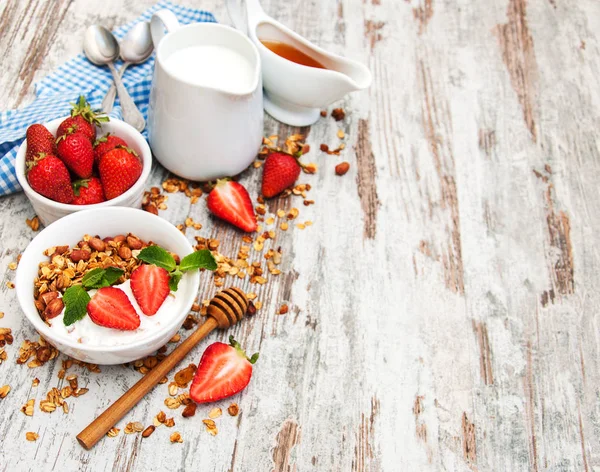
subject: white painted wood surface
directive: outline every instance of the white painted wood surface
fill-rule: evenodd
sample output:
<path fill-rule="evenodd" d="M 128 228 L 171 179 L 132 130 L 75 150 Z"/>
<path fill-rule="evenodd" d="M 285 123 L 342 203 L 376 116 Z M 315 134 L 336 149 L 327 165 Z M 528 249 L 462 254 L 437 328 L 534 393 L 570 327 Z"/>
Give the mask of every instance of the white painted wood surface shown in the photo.
<path fill-rule="evenodd" d="M 184 421 L 177 412 L 175 429 L 160 428 L 148 439 L 121 433 L 86 453 L 75 441 L 75 434 L 139 377 L 130 367 L 110 367 L 95 375 L 75 370 L 90 393 L 72 402 L 70 414 L 36 412 L 31 419 L 18 411 L 29 398 L 39 399 L 58 382 L 59 362 L 33 370 L 14 364 L 20 342 L 36 335 L 22 317 L 13 291 L 5 286 L 15 275 L 8 267 L 35 234 L 24 223 L 33 212 L 23 194 L 0 199 L 0 311 L 6 312 L 0 326 L 13 328 L 16 342 L 7 348 L 9 359 L 0 366 L 0 385 L 11 384 L 12 390 L 0 403 L 0 470 L 187 470 L 246 471 L 596 470 L 600 468 L 598 365 L 600 361 L 599 316 L 600 153 L 599 146 L 600 3 L 594 0 L 382 0 L 292 1 L 268 0 L 263 3 L 269 13 L 324 47 L 368 63 L 374 74 L 374 87 L 341 103 L 349 114 L 341 126 L 347 134 L 344 157 L 353 167 L 343 179 L 332 171 L 339 158 L 318 152 L 319 143 L 335 144 L 338 125 L 329 117 L 309 129 L 310 159 L 320 164 L 319 174 L 301 178 L 313 186 L 314 207 L 300 206 L 301 218 L 315 221 L 311 228 L 279 234 L 276 243 L 284 248 L 284 273 L 258 291 L 265 307 L 233 332 L 250 351 L 260 350 L 261 358 L 249 388 L 237 398 L 242 415 L 218 419 L 219 436 L 211 437 L 200 422 L 210 407 L 199 407 L 197 417 Z M 0 103 L 3 110 L 26 104 L 33 96 L 33 83 L 79 51 L 82 32 L 89 23 L 120 24 L 139 15 L 153 1 L 9 0 L 0 3 Z M 196 234 L 221 238 L 222 252 L 235 255 L 241 241 L 227 226 L 208 218 L 203 199 L 193 207 L 182 194 L 172 194 L 161 216 L 178 225 L 189 215 L 205 226 Z M 126 418 L 149 425 L 167 395 L 163 384 Z M 187 1 L 213 11 L 219 20 L 228 22 L 222 1 Z M 261 172 L 252 170 L 242 178 L 250 189 L 258 189 Z M 294 131 L 267 118 L 264 134 Z M 199 297 L 208 299 L 215 289 L 207 276 Z M 184 444 L 169 444 L 168 435 L 176 429 L 182 433 Z M 158 185 L 167 175 L 157 166 L 151 182 Z M 40 433 L 37 443 L 24 441 L 27 430 Z M 291 304 L 290 314 L 275 315 L 282 302 Z M 197 362 L 205 345 L 197 348 L 190 359 Z M 42 381 L 37 389 L 30 388 L 33 375 Z M 291 202 L 283 201 L 269 205 L 272 210 Z"/>

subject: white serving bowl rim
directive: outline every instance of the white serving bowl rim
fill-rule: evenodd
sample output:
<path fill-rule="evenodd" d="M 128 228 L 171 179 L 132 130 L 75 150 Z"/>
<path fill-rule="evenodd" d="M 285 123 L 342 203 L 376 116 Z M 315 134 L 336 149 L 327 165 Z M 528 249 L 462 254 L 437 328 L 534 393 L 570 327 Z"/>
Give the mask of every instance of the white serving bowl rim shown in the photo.
<path fill-rule="evenodd" d="M 189 247 L 189 253 L 193 252 L 193 247 L 183 234 L 173 225 L 167 221 L 157 216 L 141 210 L 127 207 L 111 207 L 107 208 L 83 210 L 68 215 L 56 221 L 45 228 L 34 238 L 23 253 L 17 270 L 16 281 L 17 297 L 25 317 L 42 336 L 47 339 L 77 350 L 98 353 L 98 352 L 115 353 L 141 348 L 153 343 L 159 338 L 174 328 L 176 324 L 181 325 L 190 310 L 198 292 L 200 281 L 200 271 L 186 272 L 180 283 L 187 277 L 191 285 L 190 296 L 189 300 L 181 300 L 179 306 L 180 312 L 175 308 L 176 314 L 170 322 L 140 339 L 127 344 L 107 346 L 97 345 L 90 345 L 79 343 L 67 336 L 57 336 L 42 319 L 33 303 L 28 303 L 26 292 L 33 292 L 33 280 L 26 280 L 25 270 L 18 270 L 25 264 L 34 261 L 37 269 L 39 256 L 33 252 L 39 244 L 34 242 L 43 240 L 46 235 L 56 231 L 61 227 L 69 233 L 79 231 L 76 225 L 72 225 L 73 220 L 85 218 L 89 213 L 96 213 L 100 219 L 103 213 L 130 213 L 130 218 L 140 217 L 144 218 L 148 217 L 149 224 L 161 225 L 172 232 L 172 238 Z M 178 254 L 183 258 L 186 254 Z M 78 237 L 82 237 L 85 231 Z M 40 250 L 44 251 L 46 247 Z"/>
<path fill-rule="evenodd" d="M 121 120 L 111 117 L 109 122 L 118 128 L 122 127 L 127 128 L 136 136 L 136 144 L 141 150 L 140 156 L 143 167 L 141 175 L 131 188 L 122 194 L 110 200 L 96 204 L 84 205 L 80 205 L 68 204 L 57 202 L 42 195 L 31 188 L 26 177 L 25 168 L 25 159 L 27 148 L 27 144 L 26 140 L 23 141 L 18 150 L 15 162 L 15 170 L 18 181 L 28 197 L 36 200 L 40 203 L 50 206 L 56 209 L 67 211 L 81 211 L 89 209 L 94 209 L 113 206 L 118 206 L 140 191 L 145 184 L 150 174 L 152 167 L 152 154 L 149 146 L 146 140 L 137 130 L 127 123 Z M 53 134 L 63 120 L 70 116 L 65 116 L 42 124 Z M 118 130 L 111 134 L 118 136 Z"/>

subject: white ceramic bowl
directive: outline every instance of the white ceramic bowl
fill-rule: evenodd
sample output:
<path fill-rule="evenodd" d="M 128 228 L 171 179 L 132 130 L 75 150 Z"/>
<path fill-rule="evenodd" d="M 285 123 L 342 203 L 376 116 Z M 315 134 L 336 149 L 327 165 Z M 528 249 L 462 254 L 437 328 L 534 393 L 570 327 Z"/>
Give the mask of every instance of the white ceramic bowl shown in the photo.
<path fill-rule="evenodd" d="M 84 210 L 115 206 L 120 206 L 140 208 L 144 192 L 144 188 L 152 167 L 152 155 L 148 144 L 143 136 L 134 128 L 125 122 L 111 117 L 109 122 L 102 123 L 102 127 L 98 128 L 98 136 L 110 133 L 122 138 L 127 142 L 130 148 L 137 152 L 138 156 L 142 159 L 143 169 L 138 181 L 128 190 L 120 196 L 102 203 L 91 205 L 73 205 L 56 202 L 43 196 L 32 189 L 27 180 L 25 173 L 25 159 L 27 147 L 26 139 L 21 145 L 16 156 L 16 173 L 19 183 L 25 192 L 42 224 L 46 226 L 69 214 Z M 43 124 L 51 133 L 55 134 L 61 122 L 68 117 L 63 117 Z"/>
<path fill-rule="evenodd" d="M 171 321 L 145 337 L 126 345 L 110 346 L 86 346 L 67 336 L 53 332 L 39 315 L 34 303 L 34 280 L 37 276 L 39 263 L 48 259 L 43 253 L 49 247 L 68 244 L 72 246 L 82 239 L 84 234 L 97 235 L 104 237 L 132 233 L 146 241 L 152 241 L 168 250 L 176 253 L 182 258 L 194 250 L 184 235 L 174 225 L 159 217 L 142 210 L 120 207 L 109 207 L 77 212 L 60 219 L 40 232 L 27 247 L 21 258 L 16 276 L 16 287 L 18 299 L 25 316 L 38 332 L 42 336 L 60 351 L 72 357 L 86 362 L 106 365 L 130 362 L 148 355 L 167 343 L 180 327 L 189 312 L 198 292 L 200 277 L 199 271 L 188 272 L 182 277 L 177 293 Z"/>

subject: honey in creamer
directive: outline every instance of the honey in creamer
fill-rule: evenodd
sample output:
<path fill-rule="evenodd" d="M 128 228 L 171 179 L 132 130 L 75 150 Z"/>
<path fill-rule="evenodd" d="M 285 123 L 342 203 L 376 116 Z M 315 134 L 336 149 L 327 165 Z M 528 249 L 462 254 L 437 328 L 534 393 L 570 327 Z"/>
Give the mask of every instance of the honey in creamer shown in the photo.
<path fill-rule="evenodd" d="M 283 42 L 266 40 L 261 40 L 261 43 L 270 50 L 281 57 L 298 64 L 315 68 L 326 69 L 326 67 L 313 58 L 293 46 Z"/>

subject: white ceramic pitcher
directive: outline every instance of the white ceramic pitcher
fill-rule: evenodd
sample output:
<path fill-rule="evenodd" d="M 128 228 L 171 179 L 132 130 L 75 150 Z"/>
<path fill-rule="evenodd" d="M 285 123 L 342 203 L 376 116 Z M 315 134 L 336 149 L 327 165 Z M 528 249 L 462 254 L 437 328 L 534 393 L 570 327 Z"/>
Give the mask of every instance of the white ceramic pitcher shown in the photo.
<path fill-rule="evenodd" d="M 265 93 L 264 106 L 266 111 L 278 120 L 291 125 L 300 126 L 310 125 L 318 120 L 321 109 L 344 97 L 347 93 L 369 87 L 372 79 L 369 69 L 361 63 L 328 52 L 312 43 L 267 15 L 263 10 L 258 0 L 245 0 L 245 11 L 237 6 L 235 0 L 226 0 L 230 16 L 236 27 L 242 31 L 247 31 L 248 36 L 257 47 L 261 57 Z M 322 64 L 325 69 L 311 67 L 295 63 L 276 54 L 262 44 L 264 40 L 285 43 L 299 50 Z"/>
<path fill-rule="evenodd" d="M 237 174 L 244 170 L 255 158 L 262 142 L 263 124 L 261 61 L 256 47 L 245 35 L 231 27 L 213 23 L 198 23 L 181 26 L 173 13 L 168 10 L 161 10 L 153 15 L 151 22 L 152 37 L 156 50 L 156 56 L 148 116 L 149 142 L 154 155 L 164 167 L 179 176 L 198 181 L 204 181 Z M 164 65 L 169 55 L 183 48 L 204 45 L 223 46 L 239 53 L 251 63 L 253 72 L 252 86 L 240 93 L 235 93 L 215 87 L 197 85 L 175 75 Z"/>

